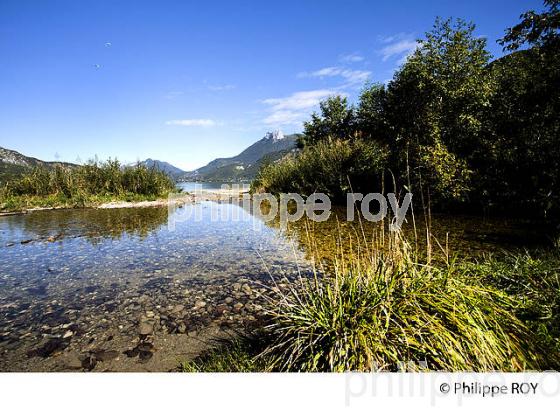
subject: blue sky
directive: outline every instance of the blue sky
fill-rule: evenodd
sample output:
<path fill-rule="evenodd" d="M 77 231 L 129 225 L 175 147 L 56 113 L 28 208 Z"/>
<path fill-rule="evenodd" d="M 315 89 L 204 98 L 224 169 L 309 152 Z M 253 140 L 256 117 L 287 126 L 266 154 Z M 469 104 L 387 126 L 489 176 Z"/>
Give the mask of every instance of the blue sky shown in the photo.
<path fill-rule="evenodd" d="M 334 93 L 341 93 L 354 100 L 365 80 L 384 82 L 390 79 L 395 70 L 414 46 L 414 40 L 430 29 L 436 16 L 459 17 L 476 22 L 477 34 L 488 38 L 488 48 L 494 56 L 501 56 L 501 48 L 495 42 L 524 10 L 542 8 L 540 1 L 485 0 L 455 1 L 374 1 L 370 0 L 316 1 L 115 1 L 0 0 L 0 145 L 42 159 L 71 161 L 112 157 L 128 162 L 149 157 L 168 161 L 187 170 L 196 168 L 217 157 L 232 156 L 261 137 L 265 131 L 279 128 L 288 133 L 301 130 L 301 123 L 317 106 L 318 101 Z"/>

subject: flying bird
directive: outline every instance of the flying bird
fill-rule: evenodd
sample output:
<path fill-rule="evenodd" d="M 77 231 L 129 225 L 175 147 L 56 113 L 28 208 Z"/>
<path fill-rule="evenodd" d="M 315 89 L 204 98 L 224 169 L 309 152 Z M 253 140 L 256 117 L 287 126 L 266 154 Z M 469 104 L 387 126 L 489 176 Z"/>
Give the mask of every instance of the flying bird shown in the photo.
<path fill-rule="evenodd" d="M 96 69 L 100 69 L 101 67 L 101 65 L 99 64 L 95 64 L 92 66 Z"/>
<path fill-rule="evenodd" d="M 112 43 L 110 42 L 106 42 L 105 44 L 105 48 L 106 46 L 107 48 L 112 46 Z"/>

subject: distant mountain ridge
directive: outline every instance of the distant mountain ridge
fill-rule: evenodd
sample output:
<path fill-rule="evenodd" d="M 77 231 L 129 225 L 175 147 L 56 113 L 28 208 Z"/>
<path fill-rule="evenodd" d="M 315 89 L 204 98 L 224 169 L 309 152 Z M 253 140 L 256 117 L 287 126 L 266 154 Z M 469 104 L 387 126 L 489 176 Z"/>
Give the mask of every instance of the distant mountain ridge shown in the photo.
<path fill-rule="evenodd" d="M 250 180 L 254 178 L 263 162 L 274 161 L 282 157 L 292 150 L 296 149 L 296 145 L 299 134 L 284 135 L 280 129 L 272 132 L 267 132 L 264 137 L 250 146 L 234 157 L 226 158 L 217 158 L 206 165 L 194 171 L 185 173 L 180 179 L 190 181 L 229 181 L 233 182 Z"/>
<path fill-rule="evenodd" d="M 155 167 L 157 169 L 166 173 L 172 177 L 177 178 L 185 174 L 185 171 L 167 162 L 158 160 L 154 160 L 150 158 L 147 159 L 138 163 L 145 166 L 149 168 Z"/>
<path fill-rule="evenodd" d="M 169 174 L 174 179 L 184 181 L 198 181 L 239 182 L 248 181 L 254 178 L 263 163 L 276 161 L 295 149 L 299 134 L 284 135 L 281 130 L 267 132 L 264 137 L 250 146 L 234 157 L 226 158 L 217 158 L 206 165 L 194 171 L 186 172 L 167 162 L 149 158 L 139 163 L 150 168 L 154 167 Z M 43 161 L 33 157 L 26 156 L 16 151 L 0 147 L 0 184 L 16 178 L 36 167 L 40 166 L 51 169 L 58 165 L 69 167 L 79 167 L 80 165 L 66 162 L 48 161 Z"/>
<path fill-rule="evenodd" d="M 18 177 L 36 167 L 43 167 L 48 169 L 52 169 L 57 165 L 61 165 L 67 167 L 79 167 L 80 165 L 71 163 L 54 161 L 43 161 L 36 158 L 27 156 L 22 154 L 17 151 L 0 147 L 0 182 L 5 182 Z M 154 167 L 168 174 L 173 178 L 177 178 L 186 172 L 166 162 L 149 158 L 139 163 L 149 168 Z"/>
<path fill-rule="evenodd" d="M 70 167 L 75 167 L 79 165 L 65 162 L 51 161 L 43 161 L 33 157 L 26 156 L 16 151 L 0 147 L 0 181 L 3 182 L 16 178 L 35 167 L 41 166 L 47 168 L 53 168 L 57 165 L 60 165 Z"/>

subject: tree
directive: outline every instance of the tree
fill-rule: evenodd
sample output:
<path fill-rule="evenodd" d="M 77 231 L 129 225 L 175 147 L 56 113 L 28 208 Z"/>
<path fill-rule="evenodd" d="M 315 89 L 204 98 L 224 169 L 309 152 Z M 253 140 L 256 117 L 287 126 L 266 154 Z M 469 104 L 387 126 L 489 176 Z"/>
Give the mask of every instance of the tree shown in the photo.
<path fill-rule="evenodd" d="M 363 136 L 367 138 L 386 141 L 387 137 L 387 130 L 385 114 L 387 95 L 385 85 L 378 83 L 366 84 L 360 95 L 358 106 L 356 110 L 356 127 Z"/>
<path fill-rule="evenodd" d="M 486 69 L 490 56 L 486 49 L 486 39 L 474 36 L 475 26 L 462 20 L 442 20 L 438 18 L 432 30 L 426 34 L 426 39 L 418 41 L 418 47 L 389 84 L 387 92 L 387 108 L 388 122 L 393 133 L 394 145 L 399 153 L 398 164 L 401 175 L 410 166 L 412 177 L 418 180 L 423 176 L 437 188 L 435 194 L 443 198 L 462 198 L 469 188 L 469 179 L 472 174 L 471 162 L 477 155 L 485 112 L 488 108 L 494 85 Z M 434 167 L 432 163 L 440 163 L 441 167 Z"/>
<path fill-rule="evenodd" d="M 532 10 L 524 13 L 519 17 L 523 20 L 514 27 L 507 29 L 505 37 L 498 41 L 505 49 L 512 51 L 518 50 L 522 45 L 527 44 L 539 47 L 558 47 L 560 40 L 560 0 L 545 0 L 544 5 L 548 7 L 548 10 L 539 14 Z"/>
<path fill-rule="evenodd" d="M 320 103 L 320 114 L 313 113 L 310 121 L 304 123 L 304 135 L 298 139 L 298 144 L 300 148 L 307 145 L 311 145 L 328 138 L 341 139 L 346 139 L 351 137 L 355 131 L 355 118 L 354 107 L 348 104 L 347 98 L 337 95 L 328 98 Z"/>
<path fill-rule="evenodd" d="M 548 10 L 539 14 L 529 11 L 521 15 L 522 22 L 506 31 L 506 35 L 499 42 L 507 50 L 518 50 L 492 63 L 491 70 L 497 84 L 497 90 L 492 100 L 492 109 L 489 114 L 488 121 L 491 132 L 488 137 L 494 148 L 494 155 L 488 158 L 485 174 L 483 178 L 483 193 L 488 197 L 487 201 L 502 209 L 544 216 L 560 212 L 560 111 L 560 20 L 559 1 L 548 0 L 544 2 Z M 531 48 L 519 50 L 524 44 Z"/>

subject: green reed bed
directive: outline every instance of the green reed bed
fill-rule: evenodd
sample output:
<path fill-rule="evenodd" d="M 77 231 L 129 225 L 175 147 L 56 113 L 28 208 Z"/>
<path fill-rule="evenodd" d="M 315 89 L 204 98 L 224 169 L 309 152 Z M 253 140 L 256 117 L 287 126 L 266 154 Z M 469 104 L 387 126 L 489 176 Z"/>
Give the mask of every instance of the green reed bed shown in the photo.
<path fill-rule="evenodd" d="M 105 162 L 90 162 L 85 165 L 71 167 L 58 165 L 51 169 L 39 167 L 32 170 L 18 179 L 7 182 L 0 190 L 0 210 L 5 211 L 21 210 L 34 207 L 81 207 L 116 200 L 134 201 L 155 199 L 164 196 L 173 190 L 175 185 L 173 180 L 165 173 L 155 168 L 149 168 L 140 164 L 133 166 L 123 166 L 116 160 L 109 160 Z"/>

